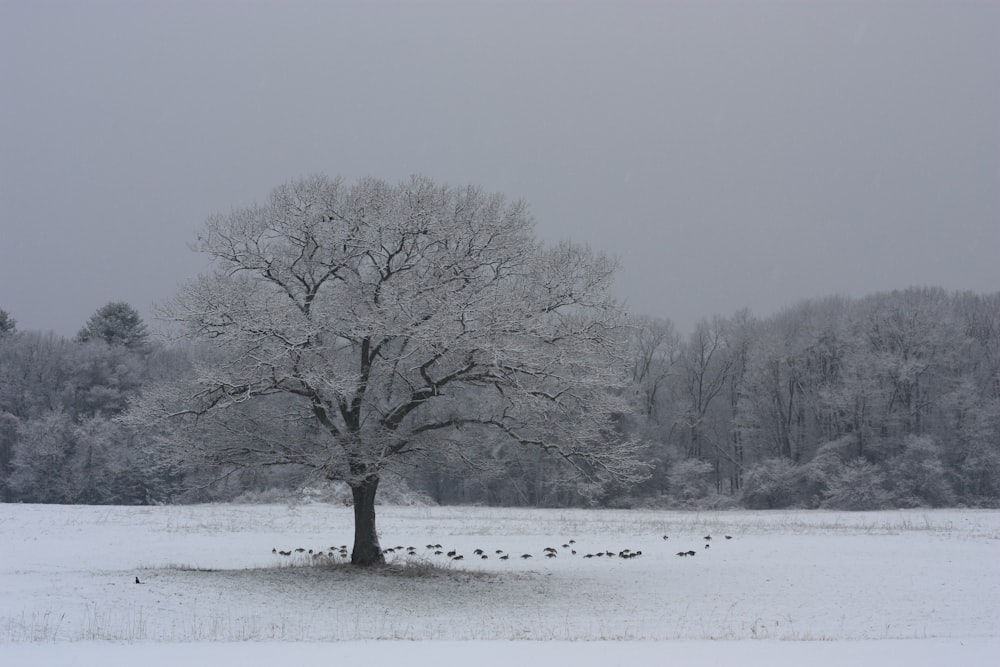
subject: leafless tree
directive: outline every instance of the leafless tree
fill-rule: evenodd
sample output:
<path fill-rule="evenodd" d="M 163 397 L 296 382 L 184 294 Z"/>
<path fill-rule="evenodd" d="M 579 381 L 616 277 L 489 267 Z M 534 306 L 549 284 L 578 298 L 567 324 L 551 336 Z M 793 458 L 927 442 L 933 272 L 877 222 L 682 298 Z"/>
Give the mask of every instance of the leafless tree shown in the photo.
<path fill-rule="evenodd" d="M 574 467 L 587 480 L 629 481 L 640 474 L 635 444 L 615 436 L 612 417 L 625 409 L 628 347 L 623 312 L 608 292 L 616 264 L 603 255 L 569 242 L 545 248 L 534 237 L 532 220 L 524 204 L 473 187 L 449 188 L 418 176 L 396 185 L 369 178 L 352 185 L 318 175 L 275 188 L 268 202 L 210 218 L 195 247 L 214 261 L 214 270 L 187 285 L 161 313 L 191 336 L 209 340 L 218 348 L 217 361 L 199 364 L 194 384 L 177 383 L 150 388 L 130 409 L 128 421 L 181 424 L 170 436 L 178 457 L 244 466 L 299 465 L 350 485 L 354 500 L 355 534 L 352 562 L 361 566 L 383 562 L 375 527 L 375 496 L 381 476 L 389 466 L 476 442 L 486 430 L 497 431 L 520 445 L 541 447 Z M 215 429 L 213 438 L 186 428 L 194 425 Z M 282 428 L 295 422 L 308 426 L 299 430 Z"/>

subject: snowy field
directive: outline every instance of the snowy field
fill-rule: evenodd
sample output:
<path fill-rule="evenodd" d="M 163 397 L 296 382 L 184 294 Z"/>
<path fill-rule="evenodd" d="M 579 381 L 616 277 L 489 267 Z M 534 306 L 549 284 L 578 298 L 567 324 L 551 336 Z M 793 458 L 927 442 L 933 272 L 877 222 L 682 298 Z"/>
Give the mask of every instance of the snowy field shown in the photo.
<path fill-rule="evenodd" d="M 382 547 L 403 547 L 387 558 L 420 566 L 373 573 L 336 565 L 339 547 L 352 541 L 352 511 L 339 505 L 111 507 L 0 505 L 0 665 L 173 665 L 179 662 L 272 665 L 294 660 L 388 663 L 509 665 L 513 662 L 596 665 L 709 661 L 713 664 L 1000 665 L 1000 511 L 793 512 L 662 512 L 413 507 L 379 507 Z M 465 557 L 456 561 L 446 555 L 453 550 Z"/>

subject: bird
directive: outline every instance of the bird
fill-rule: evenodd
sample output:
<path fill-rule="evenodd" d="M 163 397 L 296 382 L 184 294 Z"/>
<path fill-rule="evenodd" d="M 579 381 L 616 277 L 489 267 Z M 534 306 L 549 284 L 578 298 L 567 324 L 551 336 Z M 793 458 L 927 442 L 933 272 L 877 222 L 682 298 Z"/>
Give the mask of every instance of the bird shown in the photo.
<path fill-rule="evenodd" d="M 662 538 L 664 540 L 668 540 L 669 538 L 669 536 L 667 535 L 663 535 Z"/>
<path fill-rule="evenodd" d="M 705 535 L 703 539 L 707 541 L 709 541 L 713 538 L 709 535 Z"/>
<path fill-rule="evenodd" d="M 725 539 L 728 540 L 732 539 L 732 536 L 728 535 L 725 535 Z"/>
<path fill-rule="evenodd" d="M 142 584 L 142 583 L 138 577 L 136 575 L 135 580 L 135 584 Z"/>
<path fill-rule="evenodd" d="M 681 557 L 685 557 L 688 555 L 687 552 L 682 551 L 676 553 L 676 556 Z"/>
<path fill-rule="evenodd" d="M 464 558 L 464 556 L 460 554 L 452 557 L 452 560 L 458 561 L 459 560 L 463 560 Z"/>
<path fill-rule="evenodd" d="M 484 550 L 482 549 L 476 548 L 473 553 L 480 556 L 484 555 Z"/>
<path fill-rule="evenodd" d="M 456 550 L 452 550 L 448 552 L 447 551 L 447 556 L 452 557 L 454 557 L 457 553 L 457 551 Z"/>
<path fill-rule="evenodd" d="M 533 556 L 530 554 L 522 554 L 521 557 L 523 559 L 529 559 Z"/>
<path fill-rule="evenodd" d="M 688 556 L 695 556 L 696 554 L 697 553 L 693 550 L 689 550 L 687 553 Z"/>
<path fill-rule="evenodd" d="M 497 549 L 496 551 L 495 549 L 495 554 L 499 555 L 504 553 L 505 552 L 501 549 Z"/>
<path fill-rule="evenodd" d="M 709 549 L 710 548 L 710 544 L 705 544 L 705 549 Z"/>
<path fill-rule="evenodd" d="M 503 560 L 507 560 L 509 559 L 509 555 L 507 554 L 500 556 L 500 559 Z"/>
<path fill-rule="evenodd" d="M 544 556 L 547 558 L 553 558 L 557 557 L 557 554 L 554 552 L 549 552 Z"/>
<path fill-rule="evenodd" d="M 583 557 L 589 559 L 594 557 L 594 554 L 590 553 L 588 553 Z"/>

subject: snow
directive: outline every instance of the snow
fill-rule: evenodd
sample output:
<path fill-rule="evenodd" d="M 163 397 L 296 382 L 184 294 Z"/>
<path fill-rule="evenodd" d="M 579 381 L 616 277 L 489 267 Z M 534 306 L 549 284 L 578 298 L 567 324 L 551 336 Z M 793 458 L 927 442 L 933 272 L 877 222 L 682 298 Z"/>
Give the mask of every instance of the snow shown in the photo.
<path fill-rule="evenodd" d="M 867 665 L 922 667 L 996 665 L 998 643 L 992 640 L 911 640 L 808 642 L 755 641 L 587 642 L 515 642 L 493 641 L 441 642 L 357 641 L 334 643 L 299 642 L 295 643 L 100 644 L 91 642 L 64 644 L 0 645 L 0 659 L 7 665 L 100 665 L 104 667 L 175 667 L 180 664 L 201 665 L 237 665 L 251 667 L 297 664 L 373 665 L 510 667 L 514 665 L 572 665 L 576 667 L 609 667 L 670 664 L 711 666 L 716 665 L 837 667 Z"/>
<path fill-rule="evenodd" d="M 967 510 L 854 513 L 820 512 L 682 512 L 412 507 L 379 507 L 382 546 L 416 546 L 416 556 L 390 555 L 390 559 L 441 566 L 378 574 L 345 567 L 312 567 L 307 552 L 288 558 L 271 550 L 322 549 L 351 543 L 352 511 L 341 506 L 307 505 L 122 507 L 0 505 L 0 664 L 174 664 L 183 660 L 270 664 L 289 659 L 406 661 L 411 665 L 469 662 L 490 666 L 520 661 L 613 665 L 671 658 L 745 664 L 995 664 L 1000 651 L 1000 512 Z M 434 555 L 425 546 L 439 543 L 466 556 L 461 562 Z M 587 553 L 627 550 L 643 555 L 584 558 Z M 556 548 L 556 558 L 544 558 L 544 547 Z M 486 551 L 488 561 L 473 555 L 476 548 Z M 499 561 L 497 548 L 512 556 Z M 691 549 L 695 557 L 674 554 Z"/>

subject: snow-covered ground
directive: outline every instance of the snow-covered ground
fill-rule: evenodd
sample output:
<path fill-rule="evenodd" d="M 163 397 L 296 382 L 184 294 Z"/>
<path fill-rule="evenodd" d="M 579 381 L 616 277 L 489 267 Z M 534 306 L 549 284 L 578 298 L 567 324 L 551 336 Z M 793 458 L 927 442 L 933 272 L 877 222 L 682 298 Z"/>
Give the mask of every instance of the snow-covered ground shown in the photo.
<path fill-rule="evenodd" d="M 1000 511 L 801 512 L 700 512 L 537 510 L 481 508 L 379 507 L 382 547 L 404 547 L 389 559 L 442 566 L 378 573 L 312 565 L 308 550 L 327 552 L 351 541 L 351 510 L 337 505 L 254 506 L 107 507 L 0 505 L 0 664 L 176 664 L 183 661 L 272 665 L 288 660 L 350 660 L 364 656 L 375 663 L 508 665 L 516 661 L 606 665 L 695 660 L 747 664 L 996 664 L 1000 658 Z M 455 562 L 428 544 L 465 556 Z M 622 550 L 642 555 L 621 559 Z M 546 546 L 559 553 L 546 559 Z"/>

